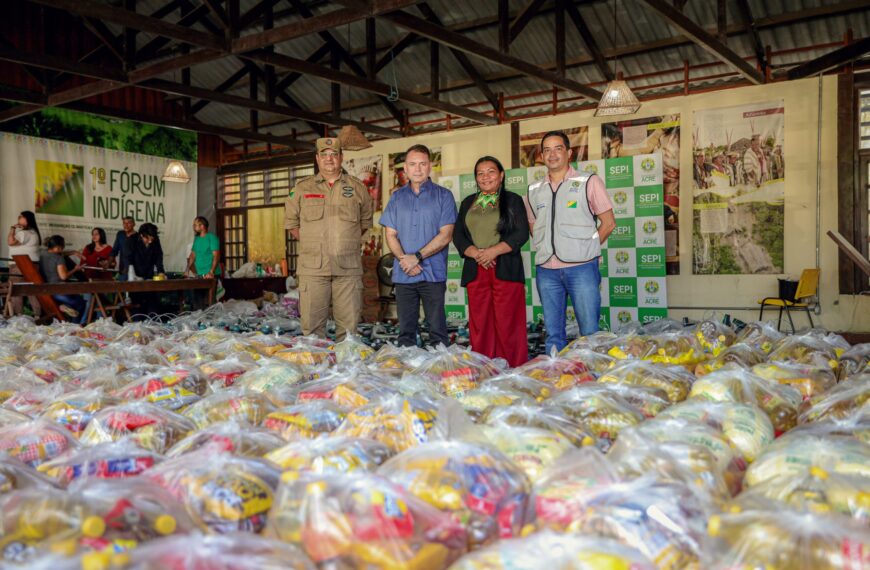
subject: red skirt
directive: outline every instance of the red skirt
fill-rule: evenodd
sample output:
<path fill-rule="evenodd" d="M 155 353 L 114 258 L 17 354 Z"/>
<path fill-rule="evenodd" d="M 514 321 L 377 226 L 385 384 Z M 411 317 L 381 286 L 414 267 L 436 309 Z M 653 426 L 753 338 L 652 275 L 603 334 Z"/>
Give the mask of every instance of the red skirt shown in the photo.
<path fill-rule="evenodd" d="M 525 288 L 524 283 L 499 280 L 495 274 L 495 268 L 488 269 L 478 266 L 477 277 L 467 285 L 469 308 L 469 328 L 471 348 L 475 351 L 492 358 L 499 357 L 506 359 L 512 368 L 528 362 L 528 346 L 526 326 L 526 311 Z M 466 263 L 474 261 L 468 259 Z"/>

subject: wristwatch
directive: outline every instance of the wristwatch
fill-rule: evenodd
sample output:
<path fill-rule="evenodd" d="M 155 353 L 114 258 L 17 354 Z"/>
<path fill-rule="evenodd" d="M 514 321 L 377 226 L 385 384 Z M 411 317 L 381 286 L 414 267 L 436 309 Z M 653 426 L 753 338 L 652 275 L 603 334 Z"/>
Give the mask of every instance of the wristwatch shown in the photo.
<path fill-rule="evenodd" d="M 422 262 L 423 261 L 423 257 L 420 251 L 418 251 L 414 254 L 418 261 L 418 262 Z"/>

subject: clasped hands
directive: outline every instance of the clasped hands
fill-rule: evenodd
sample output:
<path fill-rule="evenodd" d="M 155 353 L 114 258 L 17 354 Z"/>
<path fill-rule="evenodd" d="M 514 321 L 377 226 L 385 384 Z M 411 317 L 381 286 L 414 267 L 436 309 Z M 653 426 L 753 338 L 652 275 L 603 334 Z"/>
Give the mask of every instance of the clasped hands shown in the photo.
<path fill-rule="evenodd" d="M 408 275 L 412 277 L 418 275 L 422 272 L 422 268 L 420 267 L 420 263 L 415 254 L 405 254 L 399 258 L 399 263 L 402 270 Z"/>
<path fill-rule="evenodd" d="M 490 269 L 496 265 L 496 259 L 498 255 L 493 248 L 486 248 L 480 249 L 474 246 L 470 246 L 465 252 L 466 257 L 472 258 L 481 266 L 485 269 Z"/>

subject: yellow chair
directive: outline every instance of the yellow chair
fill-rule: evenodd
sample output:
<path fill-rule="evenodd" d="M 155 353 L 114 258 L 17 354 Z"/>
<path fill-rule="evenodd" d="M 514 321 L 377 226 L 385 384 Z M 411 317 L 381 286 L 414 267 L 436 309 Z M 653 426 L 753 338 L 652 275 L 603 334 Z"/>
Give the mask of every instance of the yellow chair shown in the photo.
<path fill-rule="evenodd" d="M 802 309 L 807 313 L 811 328 L 814 326 L 809 308 L 810 304 L 804 300 L 817 295 L 820 270 L 816 268 L 803 270 L 793 300 L 776 297 L 768 297 L 758 302 L 760 306 L 759 321 L 761 321 L 763 316 L 764 307 L 779 307 L 779 316 L 777 328 L 779 329 L 781 325 L 783 309 L 786 312 L 792 329 L 793 334 L 796 330 L 790 312 L 791 308 Z"/>

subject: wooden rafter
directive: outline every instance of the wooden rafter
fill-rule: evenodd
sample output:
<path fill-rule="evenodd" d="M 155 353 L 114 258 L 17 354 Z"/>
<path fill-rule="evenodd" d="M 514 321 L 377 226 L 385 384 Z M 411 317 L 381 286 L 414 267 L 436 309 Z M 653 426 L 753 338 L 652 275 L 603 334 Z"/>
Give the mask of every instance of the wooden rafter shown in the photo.
<path fill-rule="evenodd" d="M 748 0 L 736 0 L 739 14 L 742 21 L 750 37 L 753 46 L 753 50 L 763 72 L 767 67 L 768 63 L 766 60 L 764 47 L 761 41 L 756 21 L 753 16 Z"/>
<path fill-rule="evenodd" d="M 870 52 L 870 37 L 866 37 L 862 39 L 825 54 L 813 60 L 804 63 L 788 71 L 788 79 L 796 79 L 816 75 L 843 65 Z"/>
<path fill-rule="evenodd" d="M 509 43 L 512 43 L 531 21 L 538 13 L 545 0 L 529 0 L 510 25 Z"/>
<path fill-rule="evenodd" d="M 601 51 L 593 35 L 588 27 L 579 10 L 572 2 L 566 2 L 566 10 L 585 45 L 597 68 L 605 80 L 610 81 L 614 78 L 613 73 Z"/>

